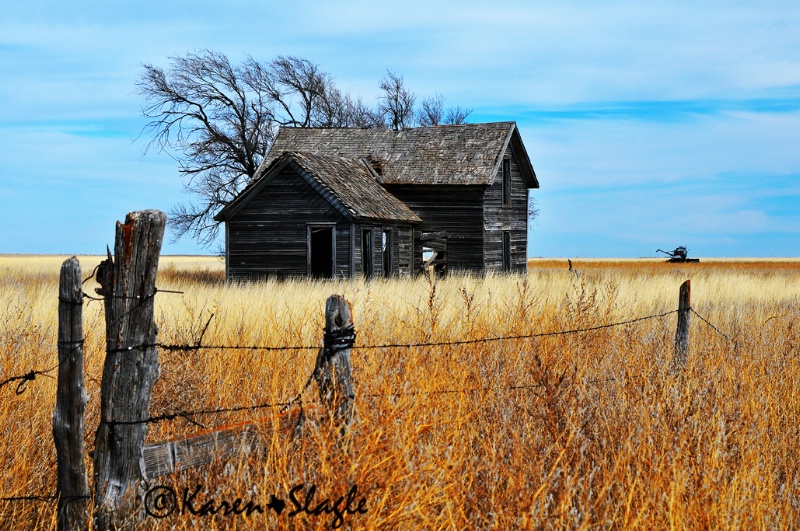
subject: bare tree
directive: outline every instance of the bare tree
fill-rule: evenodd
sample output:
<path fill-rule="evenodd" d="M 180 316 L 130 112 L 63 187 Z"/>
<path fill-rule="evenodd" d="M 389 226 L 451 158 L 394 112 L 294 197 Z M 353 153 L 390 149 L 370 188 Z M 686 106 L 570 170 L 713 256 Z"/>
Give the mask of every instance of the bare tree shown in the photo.
<path fill-rule="evenodd" d="M 398 76 L 387 70 L 387 75 L 380 81 L 379 88 L 383 92 L 378 99 L 378 112 L 384 119 L 386 126 L 394 130 L 400 130 L 414 125 L 414 104 L 417 96 L 412 92 L 405 88 L 403 78 Z"/>
<path fill-rule="evenodd" d="M 308 60 L 281 56 L 268 63 L 261 63 L 249 56 L 240 66 L 233 66 L 224 54 L 207 50 L 172 59 L 169 70 L 146 64 L 137 85 L 139 92 L 148 101 L 142 112 L 150 120 L 142 132 L 152 136 L 146 148 L 169 152 L 178 162 L 186 190 L 196 201 L 177 205 L 170 213 L 171 227 L 177 239 L 188 234 L 203 244 L 209 244 L 216 238 L 219 225 L 212 220 L 215 213 L 233 199 L 255 173 L 271 145 L 277 125 L 335 127 L 367 122 L 361 102 L 354 103 L 337 90 L 330 76 Z"/>
<path fill-rule="evenodd" d="M 374 111 L 366 106 L 360 98 L 355 100 L 348 94 L 342 94 L 337 88 L 333 87 L 323 95 L 323 97 L 319 102 L 315 113 L 313 122 L 315 127 L 340 128 L 346 128 L 357 127 L 364 128 L 383 127 L 382 118 Z"/>
<path fill-rule="evenodd" d="M 451 124 L 458 125 L 466 123 L 467 117 L 472 113 L 472 109 L 464 109 L 459 106 L 448 108 L 446 116 L 443 123 L 446 124 Z"/>
<path fill-rule="evenodd" d="M 293 57 L 279 56 L 270 63 L 264 77 L 264 85 L 267 86 L 272 99 L 280 111 L 275 117 L 276 123 L 283 126 L 308 127 L 329 123 L 331 118 L 323 111 L 329 106 L 329 100 L 333 97 L 339 97 L 339 92 L 335 89 L 330 75 L 320 70 L 318 66 L 305 59 Z"/>
<path fill-rule="evenodd" d="M 540 212 L 537 206 L 535 199 L 530 195 L 528 199 L 527 211 L 527 215 L 529 222 L 539 217 Z"/>
<path fill-rule="evenodd" d="M 433 97 L 425 98 L 422 102 L 421 107 L 417 113 L 417 120 L 420 126 L 434 126 L 442 124 L 452 124 L 457 125 L 466 123 L 466 119 L 472 111 L 472 109 L 464 109 L 459 106 L 448 108 L 445 115 L 444 105 L 445 97 L 437 93 Z"/>
<path fill-rule="evenodd" d="M 344 99 L 346 110 L 338 127 L 352 127 L 371 128 L 384 127 L 383 117 L 376 111 L 366 106 L 360 98 L 353 100 L 347 94 Z"/>
<path fill-rule="evenodd" d="M 416 118 L 424 125 L 443 123 L 463 123 L 470 111 L 452 107 L 443 116 L 443 97 L 438 94 L 423 101 L 422 109 L 416 114 L 414 110 L 416 95 L 404 86 L 403 79 L 389 71 L 379 84 L 381 92 L 375 111 L 336 87 L 330 75 L 308 60 L 291 56 L 279 56 L 269 62 L 260 62 L 248 56 L 240 65 L 232 65 L 225 54 L 208 50 L 171 58 L 167 70 L 146 63 L 136 88 L 146 101 L 142 113 L 149 120 L 141 133 L 151 137 L 144 151 L 154 149 L 169 153 L 177 162 L 184 179 L 184 187 L 192 199 L 177 205 L 170 212 L 171 228 L 176 239 L 188 235 L 205 245 L 211 244 L 218 234 L 219 224 L 212 219 L 215 214 L 238 195 L 254 175 L 269 149 L 278 126 L 307 127 L 388 127 L 398 130 L 415 125 Z"/>
<path fill-rule="evenodd" d="M 153 135 L 147 147 L 169 152 L 178 162 L 181 174 L 186 177 L 185 188 L 191 194 L 198 194 L 202 199 L 201 204 L 179 205 L 171 217 L 172 226 L 178 237 L 188 233 L 203 243 L 210 243 L 217 235 L 217 226 L 212 219 L 215 212 L 233 198 L 257 169 L 273 139 L 273 103 L 266 87 L 257 82 L 248 63 L 240 67 L 233 67 L 225 55 L 206 50 L 197 54 L 171 58 L 172 64 L 168 71 L 152 65 L 144 65 L 144 71 L 136 87 L 148 102 L 143 111 L 144 116 L 151 119 L 142 132 Z"/>
<path fill-rule="evenodd" d="M 443 111 L 445 98 L 441 95 L 437 93 L 432 97 L 423 99 L 421 106 L 417 114 L 417 121 L 419 125 L 425 127 L 438 125 L 442 122 L 443 116 Z"/>

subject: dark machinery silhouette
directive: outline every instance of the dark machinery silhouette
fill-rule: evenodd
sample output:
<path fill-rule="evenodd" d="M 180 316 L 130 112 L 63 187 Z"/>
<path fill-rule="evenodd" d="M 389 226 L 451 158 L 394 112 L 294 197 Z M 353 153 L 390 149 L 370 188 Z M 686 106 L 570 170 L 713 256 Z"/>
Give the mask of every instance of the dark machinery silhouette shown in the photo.
<path fill-rule="evenodd" d="M 677 263 L 683 263 L 690 262 L 695 263 L 701 261 L 697 258 L 688 258 L 688 252 L 686 246 L 678 246 L 674 251 L 668 252 L 657 248 L 657 251 L 665 254 L 669 257 L 668 262 Z"/>

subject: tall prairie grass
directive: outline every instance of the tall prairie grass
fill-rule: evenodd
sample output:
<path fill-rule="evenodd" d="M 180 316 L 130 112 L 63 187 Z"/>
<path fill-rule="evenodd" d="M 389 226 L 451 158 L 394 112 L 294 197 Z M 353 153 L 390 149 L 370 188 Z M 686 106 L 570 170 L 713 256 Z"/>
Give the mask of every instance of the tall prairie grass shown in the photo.
<path fill-rule="evenodd" d="M 289 402 L 303 387 L 313 368 L 324 322 L 325 297 L 338 292 L 352 302 L 357 339 L 352 355 L 357 417 L 345 436 L 324 422 L 311 425 L 296 439 L 261 424 L 269 450 L 153 481 L 181 492 L 201 487 L 194 501 L 252 500 L 266 507 L 272 494 L 288 502 L 281 515 L 270 509 L 247 516 L 174 514 L 164 520 L 148 517 L 139 526 L 146 529 L 330 529 L 335 515 L 291 515 L 290 489 L 304 484 L 297 497 L 316 487 L 312 508 L 328 497 L 332 503 L 356 486 L 358 499 L 365 498 L 366 512 L 344 516 L 344 529 L 792 528 L 800 525 L 800 261 L 706 261 L 684 265 L 652 261 L 573 261 L 532 261 L 527 275 L 377 281 L 224 283 L 220 260 L 163 257 L 157 286 L 166 291 L 155 298 L 160 343 L 195 345 L 199 340 L 210 349 L 160 352 L 161 374 L 154 393 L 151 415 Z M 0 310 L 0 380 L 56 366 L 57 273 L 63 258 L 1 257 L 0 295 L 6 303 Z M 17 380 L 0 388 L 0 498 L 55 493 L 55 453 L 50 426 L 55 397 L 55 380 L 41 374 L 17 395 Z M 104 339 L 102 303 L 89 301 L 83 306 L 86 337 L 87 449 L 91 451 L 98 418 Z M 222 414 L 196 415 L 150 424 L 148 441 L 189 436 L 210 428 L 277 415 L 278 406 Z M 676 314 L 603 329 L 599 326 L 676 310 L 679 284 L 691 278 L 693 308 L 718 329 L 692 315 L 689 362 L 677 372 L 672 365 Z M 47 500 L 0 501 L 0 528 L 55 528 L 55 504 Z M 300 350 L 229 350 L 220 346 L 305 346 Z M 101 258 L 81 258 L 85 277 Z M 313 383 L 302 396 L 309 407 L 317 398 Z M 379 348 L 379 346 L 443 343 L 431 346 Z M 488 341 L 456 345 L 445 343 L 483 339 Z M 495 341 L 505 336 L 534 336 Z"/>

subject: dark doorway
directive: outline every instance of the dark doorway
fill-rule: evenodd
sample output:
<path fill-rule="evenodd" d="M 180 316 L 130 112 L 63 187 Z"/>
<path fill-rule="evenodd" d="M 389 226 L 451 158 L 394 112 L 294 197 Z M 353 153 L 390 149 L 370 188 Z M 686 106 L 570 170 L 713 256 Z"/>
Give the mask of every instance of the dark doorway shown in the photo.
<path fill-rule="evenodd" d="M 334 269 L 333 262 L 333 257 L 334 253 L 333 246 L 333 228 L 326 228 L 311 228 L 310 243 L 310 270 L 312 278 L 332 278 Z"/>
<path fill-rule="evenodd" d="M 370 228 L 362 231 L 362 258 L 363 274 L 366 279 L 372 278 L 374 271 L 374 255 L 373 232 Z"/>

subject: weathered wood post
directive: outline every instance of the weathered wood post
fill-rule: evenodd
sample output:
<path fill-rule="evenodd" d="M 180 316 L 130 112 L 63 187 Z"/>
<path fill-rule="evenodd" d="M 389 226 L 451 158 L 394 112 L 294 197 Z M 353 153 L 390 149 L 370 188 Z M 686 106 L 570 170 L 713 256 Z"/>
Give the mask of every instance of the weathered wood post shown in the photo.
<path fill-rule="evenodd" d="M 691 292 L 691 285 L 690 280 L 687 280 L 680 286 L 679 297 L 678 321 L 675 339 L 674 366 L 677 369 L 685 366 L 688 358 L 689 327 L 691 304 L 690 298 Z"/>
<path fill-rule="evenodd" d="M 101 263 L 97 273 L 98 293 L 105 298 L 106 338 L 106 355 L 101 386 L 101 418 L 96 435 L 94 460 L 95 516 L 96 529 L 101 530 L 133 527 L 143 494 L 143 448 L 147 430 L 152 390 L 160 372 L 156 342 L 157 330 L 153 320 L 156 273 L 166 220 L 166 214 L 153 210 L 144 210 L 127 214 L 124 224 L 117 222 L 114 255 Z"/>
<path fill-rule="evenodd" d="M 87 398 L 84 381 L 84 354 L 82 318 L 82 307 L 83 299 L 80 264 L 75 256 L 63 262 L 60 274 L 58 316 L 58 382 L 56 402 L 52 420 L 52 428 L 57 458 L 58 530 L 77 530 L 87 528 L 88 481 L 84 460 L 84 417 Z"/>
<path fill-rule="evenodd" d="M 272 416 L 253 422 L 245 422 L 202 432 L 186 439 L 170 440 L 154 443 L 145 447 L 143 453 L 143 467 L 149 479 L 202 466 L 249 452 L 261 451 L 269 447 L 270 441 L 263 438 L 263 433 L 271 433 L 270 426 L 274 426 L 278 433 L 298 437 L 308 419 L 307 413 L 311 413 L 311 418 L 319 418 L 320 408 L 292 408 L 312 381 L 317 381 L 321 398 L 334 420 L 344 429 L 352 418 L 354 398 L 350 354 L 355 338 L 350 304 L 341 296 L 333 295 L 326 300 L 326 324 L 322 348 L 317 356 L 315 368 L 301 392 L 287 405 L 277 417 Z"/>
<path fill-rule="evenodd" d="M 326 300 L 326 324 L 322 348 L 317 357 L 314 373 L 314 377 L 318 384 L 321 400 L 334 414 L 334 418 L 345 423 L 349 422 L 352 418 L 354 396 L 350 356 L 355 337 L 350 303 L 339 295 L 333 294 Z"/>

